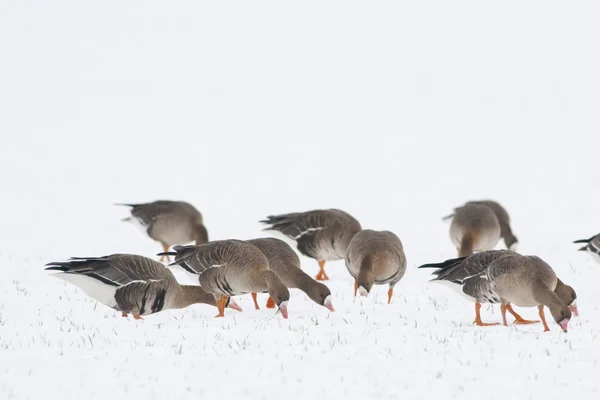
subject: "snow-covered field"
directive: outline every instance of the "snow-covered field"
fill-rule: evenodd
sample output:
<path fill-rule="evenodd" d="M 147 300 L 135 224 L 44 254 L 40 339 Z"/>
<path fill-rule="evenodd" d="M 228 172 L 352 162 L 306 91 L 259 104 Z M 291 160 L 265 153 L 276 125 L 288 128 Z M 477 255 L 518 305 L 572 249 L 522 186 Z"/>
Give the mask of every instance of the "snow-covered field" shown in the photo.
<path fill-rule="evenodd" d="M 303 398 L 494 399 L 599 399 L 600 349 L 599 264 L 569 242 L 600 232 L 599 148 L 600 72 L 598 5 L 592 2 L 565 5 L 557 2 L 402 2 L 210 2 L 107 1 L 99 3 L 60 0 L 51 2 L 8 1 L 0 3 L 0 196 L 0 398 L 9 399 Z M 150 316 L 141 321 L 126 319 L 42 271 L 45 263 L 73 256 L 94 256 L 123 252 L 154 256 L 161 247 L 121 219 L 128 211 L 114 202 L 141 202 L 165 198 L 191 201 L 203 214 L 212 239 L 266 237 L 258 221 L 269 214 L 335 207 L 351 212 L 365 228 L 393 230 L 402 239 L 410 266 L 390 305 L 385 304 L 387 288 L 377 287 L 368 299 L 352 297 L 352 281 L 341 261 L 326 266 L 337 312 L 330 313 L 294 290 L 287 320 L 267 309 L 254 311 L 250 297 L 238 299 L 245 312 L 226 311 L 226 318 L 213 319 L 216 309 L 200 305 Z M 550 321 L 551 332 L 543 334 L 541 325 L 479 328 L 472 325 L 474 310 L 448 289 L 427 283 L 430 273 L 415 267 L 455 256 L 443 216 L 468 199 L 495 198 L 509 210 L 522 253 L 540 255 L 577 291 L 581 317 L 573 319 L 567 334 Z M 500 321 L 498 308 L 484 307 L 484 321 Z M 302 257 L 304 270 L 316 274 L 317 262 Z M 520 309 L 523 317 L 537 318 L 537 309 Z"/>

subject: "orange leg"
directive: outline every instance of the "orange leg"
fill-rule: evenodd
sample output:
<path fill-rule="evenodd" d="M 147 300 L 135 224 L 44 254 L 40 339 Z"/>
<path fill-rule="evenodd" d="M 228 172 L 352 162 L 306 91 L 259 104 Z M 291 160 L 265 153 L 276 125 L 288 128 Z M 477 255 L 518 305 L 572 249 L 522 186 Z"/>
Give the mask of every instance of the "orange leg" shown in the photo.
<path fill-rule="evenodd" d="M 506 326 L 508 326 L 506 318 L 507 305 L 503 303 L 501 305 L 501 313 L 503 321 L 503 325 Z"/>
<path fill-rule="evenodd" d="M 222 297 L 218 300 L 216 302 L 218 308 L 219 314 L 216 316 L 214 317 L 224 317 L 224 313 L 226 302 L 227 304 L 228 297 L 224 296 L 220 296 Z"/>
<path fill-rule="evenodd" d="M 128 314 L 124 312 L 122 312 L 122 317 L 127 318 L 128 316 Z"/>
<path fill-rule="evenodd" d="M 266 307 L 272 309 L 276 307 L 276 304 L 274 300 L 270 297 L 269 297 L 266 304 Z"/>
<path fill-rule="evenodd" d="M 511 305 L 512 304 L 506 304 L 506 310 L 510 312 L 515 318 L 515 324 L 529 324 L 541 322 L 536 320 L 535 321 L 531 320 L 527 320 L 523 319 L 520 315 L 515 312 Z"/>
<path fill-rule="evenodd" d="M 550 331 L 545 318 L 544 309 L 544 305 L 540 305 L 538 306 L 539 310 L 539 314 L 544 326 L 544 332 L 546 332 Z"/>
<path fill-rule="evenodd" d="M 354 288 L 354 297 L 356 297 L 357 292 L 358 288 L 358 284 L 356 280 L 355 279 Z"/>
<path fill-rule="evenodd" d="M 160 257 L 159 261 L 161 261 L 162 262 L 165 258 L 166 257 L 168 263 L 169 261 L 170 263 L 170 256 L 166 255 L 167 256 L 164 255 Z M 163 243 L 163 248 L 164 252 L 168 252 L 169 250 L 169 245 L 167 245 Z"/>
<path fill-rule="evenodd" d="M 388 304 L 392 303 L 391 302 L 392 297 L 393 293 L 393 287 L 390 287 L 388 291 Z"/>
<path fill-rule="evenodd" d="M 259 305 L 257 301 L 257 293 L 251 293 L 252 298 L 254 303 L 255 309 L 257 310 L 261 309 L 259 307 Z"/>
<path fill-rule="evenodd" d="M 142 320 L 143 318 L 139 315 L 141 314 L 135 313 L 133 313 L 133 315 L 134 319 L 138 320 Z"/>
<path fill-rule="evenodd" d="M 325 261 L 321 260 L 318 261 L 318 262 L 320 269 L 319 273 L 316 276 L 316 280 L 329 280 L 329 279 L 324 270 Z"/>
<path fill-rule="evenodd" d="M 476 303 L 475 305 L 476 315 L 475 324 L 478 326 L 490 326 L 499 325 L 499 323 L 483 323 L 480 316 L 480 311 L 481 305 L 480 303 Z"/>

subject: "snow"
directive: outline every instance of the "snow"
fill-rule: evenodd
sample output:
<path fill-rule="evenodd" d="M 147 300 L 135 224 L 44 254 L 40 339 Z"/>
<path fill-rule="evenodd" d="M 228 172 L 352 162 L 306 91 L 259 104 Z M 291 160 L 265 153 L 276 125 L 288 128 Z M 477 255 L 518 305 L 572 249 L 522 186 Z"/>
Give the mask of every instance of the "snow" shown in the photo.
<path fill-rule="evenodd" d="M 598 4 L 590 1 L 568 5 L 556 2 L 390 2 L 210 2 L 107 1 L 100 3 L 60 0 L 52 2 L 10 1 L 0 3 L 0 176 L 3 188 L 0 263 L 0 397 L 5 399 L 48 398 L 253 398 L 353 398 L 468 399 L 599 398 L 600 311 L 596 297 L 600 265 L 570 242 L 600 232 L 598 151 L 600 71 Z M 353 284 L 341 260 L 325 265 L 336 311 L 332 314 L 293 289 L 287 321 L 269 309 L 254 310 L 249 296 L 238 298 L 245 312 L 226 311 L 226 318 L 214 319 L 217 310 L 199 305 L 134 321 L 94 302 L 73 286 L 47 275 L 42 265 L 72 256 L 99 256 L 120 251 L 153 256 L 163 249 L 131 224 L 120 222 L 128 210 L 112 203 L 150 201 L 156 199 L 184 199 L 200 208 L 212 239 L 267 237 L 258 221 L 269 214 L 335 207 L 352 213 L 365 228 L 391 230 L 403 240 L 409 268 L 388 306 L 385 287 L 375 287 L 368 298 L 352 298 Z M 521 253 L 540 255 L 578 292 L 580 317 L 573 319 L 565 335 L 553 321 L 547 334 L 540 325 L 475 328 L 473 306 L 443 286 L 428 284 L 429 274 L 416 266 L 456 256 L 443 217 L 467 199 L 497 199 L 510 213 Z M 483 307 L 485 322 L 501 320 L 497 307 Z M 318 268 L 314 260 L 302 258 L 303 268 L 312 275 Z M 536 309 L 517 309 L 525 318 L 536 319 Z"/>

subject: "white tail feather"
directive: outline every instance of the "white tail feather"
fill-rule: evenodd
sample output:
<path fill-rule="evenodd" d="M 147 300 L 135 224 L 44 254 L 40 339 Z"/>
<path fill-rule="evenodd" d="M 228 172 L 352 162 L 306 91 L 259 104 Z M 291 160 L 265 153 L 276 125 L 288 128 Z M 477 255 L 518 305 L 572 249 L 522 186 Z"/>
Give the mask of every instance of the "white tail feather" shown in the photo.
<path fill-rule="evenodd" d="M 106 284 L 99 280 L 82 274 L 66 273 L 58 273 L 50 275 L 52 276 L 61 279 L 74 285 L 81 289 L 86 295 L 107 306 L 114 308 L 117 304 L 115 300 L 115 293 L 118 288 L 119 287 Z"/>

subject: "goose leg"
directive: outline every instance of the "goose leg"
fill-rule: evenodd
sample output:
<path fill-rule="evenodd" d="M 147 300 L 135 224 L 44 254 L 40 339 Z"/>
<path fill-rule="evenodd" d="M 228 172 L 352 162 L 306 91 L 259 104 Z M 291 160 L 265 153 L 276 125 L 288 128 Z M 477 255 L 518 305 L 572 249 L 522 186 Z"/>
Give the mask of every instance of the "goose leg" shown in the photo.
<path fill-rule="evenodd" d="M 220 299 L 216 301 L 219 313 L 215 318 L 220 317 L 224 317 L 224 311 L 226 303 L 227 303 L 228 297 L 222 295 Z"/>
<path fill-rule="evenodd" d="M 122 312 L 122 317 L 127 318 L 128 316 L 128 314 L 124 312 Z"/>
<path fill-rule="evenodd" d="M 523 319 L 520 315 L 515 312 L 510 303 L 505 305 L 506 309 L 506 310 L 510 312 L 515 318 L 515 324 L 528 324 L 537 323 L 541 321 L 533 320 L 527 320 Z"/>
<path fill-rule="evenodd" d="M 546 332 L 550 331 L 550 330 L 547 324 L 545 317 L 544 309 L 544 305 L 540 305 L 538 306 L 539 310 L 539 314 L 542 321 L 544 325 L 544 332 Z"/>
<path fill-rule="evenodd" d="M 392 297 L 393 293 L 393 287 L 390 287 L 388 291 L 388 304 L 392 303 L 391 302 Z"/>
<path fill-rule="evenodd" d="M 329 279 L 324 270 L 325 261 L 323 260 L 319 260 L 318 262 L 320 269 L 319 273 L 316 276 L 316 280 L 329 280 Z"/>
<path fill-rule="evenodd" d="M 169 255 L 164 255 L 160 257 L 159 261 L 161 261 L 162 262 L 165 258 L 166 256 L 167 262 L 171 262 L 170 257 Z M 162 243 L 164 252 L 168 252 L 169 250 L 169 245 Z"/>
<path fill-rule="evenodd" d="M 254 303 L 255 309 L 257 310 L 261 309 L 259 307 L 259 305 L 257 301 L 257 293 L 253 293 L 255 292 L 251 293 L 252 298 Z"/>
<path fill-rule="evenodd" d="M 503 321 L 503 325 L 506 326 L 508 326 L 506 318 L 507 305 L 503 303 L 501 305 L 501 313 Z"/>
<path fill-rule="evenodd" d="M 356 280 L 355 279 L 354 288 L 354 297 L 356 297 L 357 292 L 358 288 L 358 284 Z"/>
<path fill-rule="evenodd" d="M 133 313 L 133 316 L 135 320 L 141 320 L 143 319 L 140 314 L 136 313 Z"/>
<path fill-rule="evenodd" d="M 270 297 L 269 297 L 266 304 L 266 308 L 268 308 L 272 309 L 276 307 L 276 304 L 274 300 Z"/>
<path fill-rule="evenodd" d="M 481 318 L 480 313 L 481 304 L 477 302 L 475 305 L 476 314 L 476 318 L 474 323 L 478 326 L 490 326 L 499 325 L 499 323 L 486 323 L 482 322 Z"/>

